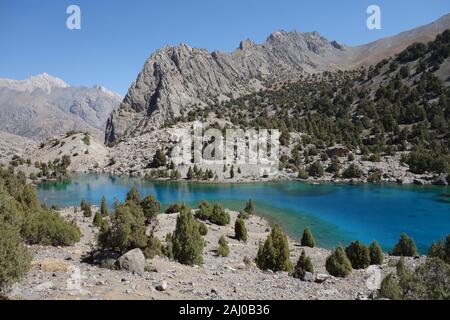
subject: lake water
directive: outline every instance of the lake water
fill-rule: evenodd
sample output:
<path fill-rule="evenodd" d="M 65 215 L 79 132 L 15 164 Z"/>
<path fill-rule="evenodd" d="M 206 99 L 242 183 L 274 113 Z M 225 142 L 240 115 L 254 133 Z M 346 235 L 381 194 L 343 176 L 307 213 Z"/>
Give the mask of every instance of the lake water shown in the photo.
<path fill-rule="evenodd" d="M 293 238 L 300 238 L 305 226 L 310 226 L 319 246 L 331 248 L 341 243 L 345 245 L 352 240 L 360 240 L 368 244 L 375 238 L 385 250 L 390 249 L 397 241 L 401 232 L 406 232 L 415 239 L 419 251 L 425 254 L 431 242 L 439 239 L 450 232 L 450 188 L 433 186 L 378 185 L 311 184 L 292 182 L 244 184 L 202 184 L 183 182 L 159 182 L 127 177 L 116 177 L 105 175 L 78 175 L 69 181 L 44 183 L 39 185 L 38 192 L 41 201 L 49 205 L 56 204 L 60 206 L 79 205 L 81 199 L 85 199 L 94 204 L 99 205 L 104 194 L 111 206 L 115 198 L 123 201 L 128 190 L 135 184 L 142 195 L 154 194 L 164 206 L 176 202 L 184 202 L 194 207 L 203 199 L 213 202 L 220 202 L 226 207 L 237 211 L 243 208 L 247 199 L 252 198 L 256 206 L 259 215 L 266 217 L 273 223 L 279 223 Z"/>

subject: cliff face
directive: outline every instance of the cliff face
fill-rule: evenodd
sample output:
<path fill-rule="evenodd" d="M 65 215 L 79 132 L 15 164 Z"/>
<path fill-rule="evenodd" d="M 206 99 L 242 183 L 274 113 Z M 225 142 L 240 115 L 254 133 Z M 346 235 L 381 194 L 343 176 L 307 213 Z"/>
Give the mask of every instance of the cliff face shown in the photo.
<path fill-rule="evenodd" d="M 185 44 L 174 47 L 166 47 L 155 52 L 146 62 L 142 70 L 130 88 L 119 108 L 113 111 L 108 120 L 105 133 L 105 143 L 111 143 L 122 137 L 126 137 L 140 135 L 160 126 L 165 121 L 187 113 L 192 108 L 243 95 L 253 91 L 266 88 L 276 82 L 297 79 L 301 74 L 352 68 L 371 64 L 397 53 L 415 41 L 428 41 L 450 26 L 450 14 L 433 23 L 395 36 L 357 47 L 349 47 L 334 41 L 329 41 L 316 32 L 307 33 L 279 31 L 272 33 L 263 44 L 256 44 L 250 40 L 244 40 L 234 52 L 224 53 L 215 51 L 211 53 L 204 49 L 192 48 Z"/>
<path fill-rule="evenodd" d="M 106 142 L 112 142 L 123 135 L 141 134 L 171 118 L 181 115 L 194 106 L 204 105 L 248 93 L 266 87 L 272 83 L 295 78 L 305 72 L 314 72 L 335 69 L 343 66 L 347 53 L 345 48 L 330 42 L 315 32 L 307 33 L 277 31 L 269 36 L 265 43 L 258 45 L 249 40 L 242 41 L 238 49 L 232 53 L 210 52 L 203 49 L 192 48 L 185 44 L 175 47 L 166 47 L 154 53 L 147 61 L 119 108 L 111 114 L 106 130 Z"/>

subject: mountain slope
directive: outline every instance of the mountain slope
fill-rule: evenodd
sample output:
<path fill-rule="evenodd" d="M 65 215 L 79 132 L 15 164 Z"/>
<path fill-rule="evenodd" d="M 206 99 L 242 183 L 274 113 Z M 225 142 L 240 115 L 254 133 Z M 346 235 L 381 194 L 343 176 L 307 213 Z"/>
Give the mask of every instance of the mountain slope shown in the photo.
<path fill-rule="evenodd" d="M 33 149 L 37 147 L 36 142 L 27 138 L 19 136 L 5 132 L 0 131 L 0 160 L 10 160 L 14 156 L 22 156 L 26 149 Z"/>
<path fill-rule="evenodd" d="M 96 136 L 102 135 L 108 115 L 121 102 L 121 97 L 99 86 L 90 88 L 82 87 L 71 87 L 62 80 L 46 74 L 42 74 L 22 81 L 6 79 L 0 79 L 0 130 L 36 140 L 40 140 L 55 135 L 61 134 L 71 130 L 87 131 Z"/>
<path fill-rule="evenodd" d="M 329 41 L 316 32 L 307 33 L 279 31 L 272 33 L 263 44 L 256 44 L 250 40 L 242 41 L 238 49 L 230 53 L 214 52 L 210 53 L 206 50 L 192 48 L 185 44 L 175 47 L 166 47 L 155 52 L 149 58 L 118 109 L 113 112 L 108 120 L 105 135 L 105 141 L 110 144 L 119 138 L 143 134 L 160 126 L 166 121 L 183 115 L 198 106 L 205 106 L 268 88 L 275 83 L 295 80 L 305 74 L 352 68 L 373 63 L 400 51 L 413 42 L 423 40 L 429 40 L 450 26 L 450 15 L 446 15 L 434 23 L 401 34 L 359 47 L 351 47 L 340 44 L 335 41 Z"/>

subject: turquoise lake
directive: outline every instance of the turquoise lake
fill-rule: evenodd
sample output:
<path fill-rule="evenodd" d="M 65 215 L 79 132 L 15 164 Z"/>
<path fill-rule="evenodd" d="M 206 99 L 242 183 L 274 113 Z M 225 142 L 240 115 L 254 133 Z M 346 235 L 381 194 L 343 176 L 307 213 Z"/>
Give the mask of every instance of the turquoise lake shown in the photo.
<path fill-rule="evenodd" d="M 252 198 L 255 203 L 259 215 L 266 217 L 270 222 L 280 224 L 288 234 L 296 238 L 300 238 L 304 227 L 310 226 L 319 246 L 329 248 L 334 247 L 340 243 L 345 244 L 352 240 L 360 240 L 368 244 L 375 238 L 388 251 L 397 241 L 401 232 L 406 232 L 415 239 L 418 250 L 425 254 L 431 243 L 450 233 L 450 187 L 389 185 L 350 184 L 309 184 L 297 182 L 264 183 L 246 184 L 202 184 L 183 182 L 159 182 L 127 177 L 116 177 L 105 175 L 77 175 L 69 181 L 41 183 L 38 187 L 38 193 L 41 200 L 48 205 L 56 204 L 60 206 L 79 205 L 81 199 L 85 199 L 94 204 L 99 205 L 104 194 L 111 206 L 114 199 L 123 200 L 128 190 L 135 184 L 142 195 L 154 194 L 164 206 L 176 202 L 184 202 L 194 207 L 203 199 L 213 202 L 220 202 L 226 207 L 237 211 L 243 208 L 247 199 Z"/>

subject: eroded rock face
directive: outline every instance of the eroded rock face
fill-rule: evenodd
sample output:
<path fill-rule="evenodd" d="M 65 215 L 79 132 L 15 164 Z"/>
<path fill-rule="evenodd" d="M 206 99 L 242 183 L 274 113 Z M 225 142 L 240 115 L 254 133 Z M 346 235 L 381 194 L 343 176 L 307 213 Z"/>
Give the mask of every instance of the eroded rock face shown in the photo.
<path fill-rule="evenodd" d="M 213 103 L 267 88 L 275 83 L 298 80 L 302 74 L 356 68 L 363 65 L 367 66 L 400 52 L 413 42 L 427 42 L 433 39 L 437 34 L 450 27 L 450 14 L 432 23 L 395 36 L 382 39 L 365 45 L 350 47 L 335 41 L 329 41 L 316 32 L 296 32 L 276 31 L 270 35 L 264 43 L 256 44 L 248 39 L 244 40 L 234 52 L 226 53 L 215 51 L 211 53 L 204 49 L 192 48 L 185 44 L 174 47 L 168 46 L 155 52 L 149 58 L 118 109 L 111 114 L 106 127 L 105 142 L 112 143 L 123 137 L 138 136 L 161 126 L 165 121 L 184 114 L 196 107 Z"/>
<path fill-rule="evenodd" d="M 215 52 L 211 53 L 204 49 L 192 48 L 185 44 L 175 47 L 166 47 L 155 52 L 147 61 L 119 108 L 111 115 L 107 125 L 105 138 L 106 142 L 113 142 L 119 137 L 144 133 L 167 120 L 180 115 L 197 105 L 205 105 L 265 88 L 276 82 L 293 79 L 305 72 L 316 72 L 342 67 L 346 51 L 345 47 L 337 47 L 315 32 L 308 33 L 277 31 L 270 35 L 265 43 L 258 45 L 250 40 L 242 41 L 238 49 L 230 53 Z"/>

